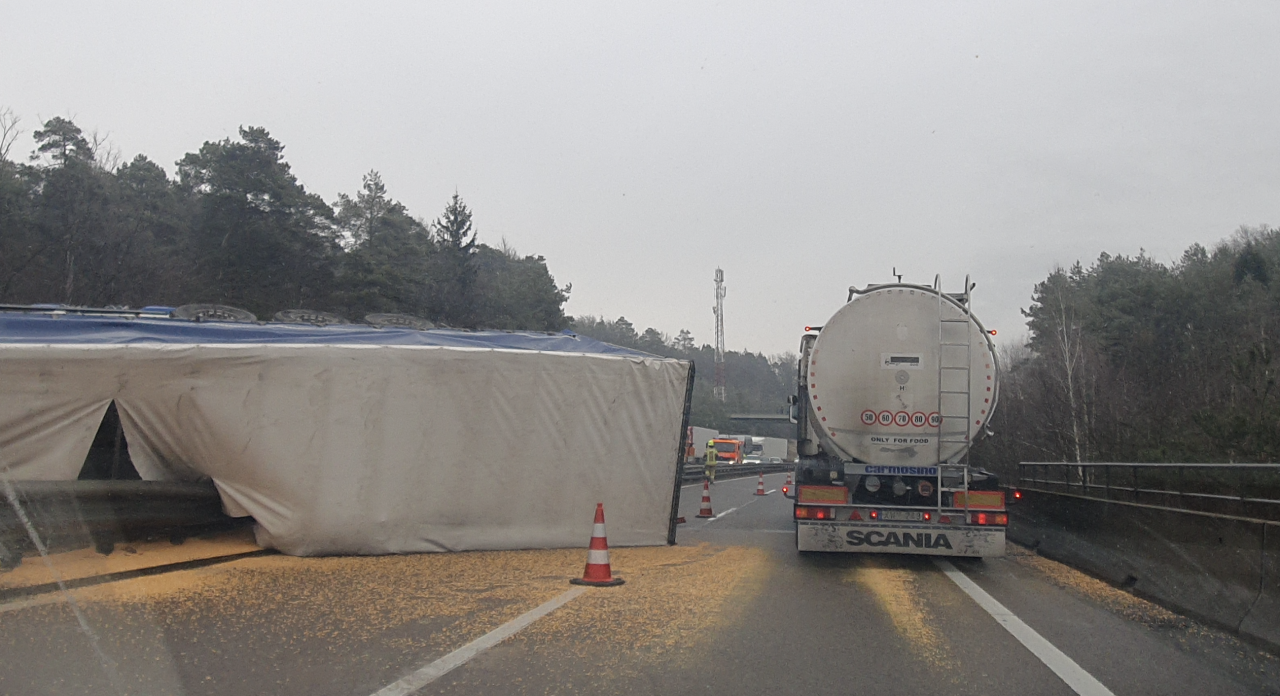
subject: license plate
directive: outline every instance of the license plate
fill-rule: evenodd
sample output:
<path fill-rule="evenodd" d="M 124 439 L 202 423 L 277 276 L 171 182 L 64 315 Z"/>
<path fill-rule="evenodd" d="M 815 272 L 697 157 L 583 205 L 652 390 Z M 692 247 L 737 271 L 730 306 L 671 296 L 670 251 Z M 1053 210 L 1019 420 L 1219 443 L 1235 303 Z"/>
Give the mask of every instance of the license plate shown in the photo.
<path fill-rule="evenodd" d="M 886 521 L 923 521 L 923 513 L 918 511 L 905 511 L 883 510 L 880 513 L 880 519 Z"/>

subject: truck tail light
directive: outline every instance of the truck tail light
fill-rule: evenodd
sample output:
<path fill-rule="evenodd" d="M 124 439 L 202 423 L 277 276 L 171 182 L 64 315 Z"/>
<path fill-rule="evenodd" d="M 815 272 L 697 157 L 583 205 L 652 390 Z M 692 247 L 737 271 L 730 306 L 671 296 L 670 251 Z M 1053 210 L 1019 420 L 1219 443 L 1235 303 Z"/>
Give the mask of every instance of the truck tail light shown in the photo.
<path fill-rule="evenodd" d="M 869 516 L 871 520 L 878 520 L 880 515 L 878 510 L 870 510 Z"/>
<path fill-rule="evenodd" d="M 795 506 L 795 519 L 804 519 L 825 520 L 834 519 L 834 509 L 825 507 L 803 506 Z"/>
<path fill-rule="evenodd" d="M 1008 522 L 1008 517 L 1007 513 L 995 513 L 979 512 L 972 514 L 971 518 L 973 524 L 984 526 L 1007 526 Z"/>
<path fill-rule="evenodd" d="M 924 521 L 931 521 L 932 517 L 932 513 L 925 511 L 922 516 Z"/>

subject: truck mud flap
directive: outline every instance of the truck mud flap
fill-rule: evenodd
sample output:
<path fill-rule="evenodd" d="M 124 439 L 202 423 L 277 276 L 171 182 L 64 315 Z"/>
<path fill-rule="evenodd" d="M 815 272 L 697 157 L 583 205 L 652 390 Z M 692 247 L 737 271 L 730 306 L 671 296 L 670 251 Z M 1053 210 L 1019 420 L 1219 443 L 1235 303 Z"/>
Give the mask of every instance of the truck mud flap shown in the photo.
<path fill-rule="evenodd" d="M 797 549 L 802 551 L 917 554 L 924 555 L 978 557 L 997 557 L 1005 555 L 1005 529 L 1001 527 L 951 527 L 936 525 L 929 526 L 827 522 L 797 522 Z"/>

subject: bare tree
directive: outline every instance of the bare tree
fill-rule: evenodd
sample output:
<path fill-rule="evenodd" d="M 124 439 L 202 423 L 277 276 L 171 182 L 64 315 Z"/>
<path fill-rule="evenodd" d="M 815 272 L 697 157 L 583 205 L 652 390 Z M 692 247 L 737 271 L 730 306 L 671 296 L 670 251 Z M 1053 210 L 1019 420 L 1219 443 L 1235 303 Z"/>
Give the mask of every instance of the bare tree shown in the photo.
<path fill-rule="evenodd" d="M 0 161 L 10 161 L 8 155 L 13 144 L 22 132 L 19 126 L 21 118 L 9 107 L 4 107 L 0 112 Z"/>
<path fill-rule="evenodd" d="M 1056 377 L 1061 390 L 1067 401 L 1072 452 L 1076 462 L 1082 462 L 1084 458 L 1083 436 L 1081 430 L 1082 416 L 1080 398 L 1082 360 L 1083 352 L 1082 330 L 1076 319 L 1074 309 L 1066 296 L 1061 283 L 1053 287 L 1054 297 L 1045 297 L 1053 313 L 1054 333 L 1050 344 L 1054 353 Z"/>
<path fill-rule="evenodd" d="M 88 140 L 93 154 L 95 164 L 103 171 L 112 172 L 119 168 L 122 160 L 122 153 L 110 140 L 110 133 L 103 133 L 95 129 L 89 136 Z"/>

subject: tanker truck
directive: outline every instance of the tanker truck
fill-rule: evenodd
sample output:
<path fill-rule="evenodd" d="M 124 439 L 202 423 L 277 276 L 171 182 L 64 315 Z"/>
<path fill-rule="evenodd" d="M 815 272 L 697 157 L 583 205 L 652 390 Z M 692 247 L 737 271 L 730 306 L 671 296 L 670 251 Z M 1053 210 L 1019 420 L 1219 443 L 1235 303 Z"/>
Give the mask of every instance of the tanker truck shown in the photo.
<path fill-rule="evenodd" d="M 822 326 L 807 327 L 800 344 L 797 393 L 793 398 L 790 419 L 796 421 L 799 457 L 795 472 L 794 511 L 797 548 L 801 551 L 917 554 L 982 557 L 1004 555 L 1007 518 L 1003 493 L 994 474 L 969 466 L 967 455 L 973 442 L 984 435 L 998 398 L 999 367 L 991 336 L 970 310 L 972 284 L 966 277 L 963 293 L 943 293 L 938 278 L 932 287 L 899 282 L 850 289 L 846 303 Z"/>

